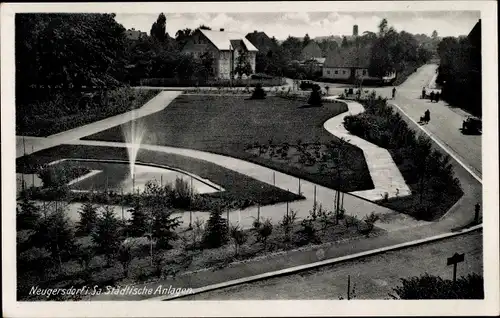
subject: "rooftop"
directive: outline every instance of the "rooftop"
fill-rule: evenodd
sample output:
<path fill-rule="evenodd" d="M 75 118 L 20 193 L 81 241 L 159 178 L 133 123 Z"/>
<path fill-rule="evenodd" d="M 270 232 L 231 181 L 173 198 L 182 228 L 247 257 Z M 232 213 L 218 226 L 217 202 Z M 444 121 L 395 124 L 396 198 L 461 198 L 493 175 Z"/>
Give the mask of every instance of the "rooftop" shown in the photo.
<path fill-rule="evenodd" d="M 253 51 L 257 52 L 259 50 L 251 43 L 245 37 L 245 35 L 239 33 L 233 32 L 224 31 L 204 30 L 199 30 L 220 50 L 228 50 L 234 45 L 238 45 L 238 48 L 233 49 L 238 49 L 241 45 L 241 41 L 248 51 Z M 239 42 L 233 40 L 239 40 Z"/>
<path fill-rule="evenodd" d="M 371 46 L 364 46 L 358 48 L 354 47 L 342 48 L 334 50 L 328 54 L 324 64 L 325 67 L 331 67 L 354 68 L 368 68 L 370 64 L 371 56 Z"/>

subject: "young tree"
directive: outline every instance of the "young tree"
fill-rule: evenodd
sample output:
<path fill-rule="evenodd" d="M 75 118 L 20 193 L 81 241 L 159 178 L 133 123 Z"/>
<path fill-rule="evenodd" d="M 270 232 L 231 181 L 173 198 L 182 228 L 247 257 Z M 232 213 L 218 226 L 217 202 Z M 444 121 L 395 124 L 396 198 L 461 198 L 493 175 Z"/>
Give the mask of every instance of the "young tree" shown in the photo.
<path fill-rule="evenodd" d="M 290 240 L 290 234 L 297 219 L 297 212 L 290 210 L 289 212 L 284 215 L 282 220 L 279 225 L 283 228 L 284 234 L 284 238 L 285 242 L 291 241 Z"/>
<path fill-rule="evenodd" d="M 16 231 L 23 230 L 29 230 L 35 229 L 38 222 L 41 216 L 40 208 L 34 204 L 34 202 L 29 200 L 27 197 L 23 197 L 22 201 L 18 205 L 16 209 Z"/>
<path fill-rule="evenodd" d="M 252 74 L 252 70 L 251 65 L 249 61 L 248 52 L 240 49 L 238 52 L 238 56 L 236 59 L 236 65 L 234 69 L 234 74 L 239 76 L 240 77 L 244 75 L 248 75 Z"/>
<path fill-rule="evenodd" d="M 273 230 L 273 226 L 270 219 L 266 219 L 265 221 L 261 223 L 257 230 L 259 241 L 263 242 L 264 246 L 265 250 L 267 246 L 267 238 L 271 235 Z"/>
<path fill-rule="evenodd" d="M 216 207 L 210 212 L 210 216 L 206 224 L 205 229 L 204 236 L 203 240 L 205 245 L 210 248 L 216 248 L 221 246 L 225 244 L 228 240 L 228 233 L 227 222 L 221 217 L 222 211 L 221 207 Z"/>
<path fill-rule="evenodd" d="M 198 71 L 199 76 L 205 81 L 207 81 L 210 77 L 214 76 L 214 68 L 213 70 L 214 64 L 214 59 L 211 53 L 207 51 L 200 55 L 200 68 Z"/>
<path fill-rule="evenodd" d="M 115 256 L 120 246 L 121 242 L 121 230 L 117 219 L 111 207 L 104 207 L 101 215 L 98 219 L 95 232 L 92 233 L 92 239 L 96 247 L 97 252 L 105 255 L 107 261 L 107 265 L 109 266 L 113 257 Z"/>
<path fill-rule="evenodd" d="M 157 240 L 156 246 L 160 249 L 170 249 L 172 246 L 171 241 L 177 238 L 177 234 L 175 230 L 177 228 L 181 225 L 182 221 L 180 221 L 181 217 L 172 217 L 172 211 L 167 209 L 155 209 L 153 213 L 152 235 Z"/>
<path fill-rule="evenodd" d="M 80 216 L 80 220 L 77 224 L 77 234 L 83 236 L 88 235 L 94 231 L 96 226 L 97 221 L 98 217 L 97 208 L 91 201 L 84 203 L 79 212 Z"/>
<path fill-rule="evenodd" d="M 438 33 L 435 29 L 432 33 L 431 38 L 433 39 L 437 39 L 438 37 Z"/>
<path fill-rule="evenodd" d="M 258 83 L 257 84 L 253 92 L 252 93 L 251 99 L 265 99 L 266 95 L 266 94 L 263 88 L 262 89 L 262 84 Z"/>
<path fill-rule="evenodd" d="M 53 260 L 57 260 L 59 265 L 60 270 L 62 267 L 62 263 L 69 258 L 75 245 L 75 237 L 64 207 L 60 203 L 46 216 L 41 218 L 36 227 L 34 235 L 32 237 L 33 242 L 36 247 L 44 248 L 51 253 Z"/>
<path fill-rule="evenodd" d="M 136 201 L 131 209 L 128 211 L 131 212 L 131 218 L 129 222 L 128 232 L 132 236 L 139 237 L 143 235 L 148 231 L 148 218 L 145 212 L 144 205 L 137 201 Z"/>
<path fill-rule="evenodd" d="M 238 225 L 235 226 L 231 225 L 230 228 L 230 235 L 235 245 L 235 256 L 239 255 L 238 254 L 239 247 L 244 244 L 247 240 L 248 237 L 246 233 L 242 230 L 240 226 Z"/>

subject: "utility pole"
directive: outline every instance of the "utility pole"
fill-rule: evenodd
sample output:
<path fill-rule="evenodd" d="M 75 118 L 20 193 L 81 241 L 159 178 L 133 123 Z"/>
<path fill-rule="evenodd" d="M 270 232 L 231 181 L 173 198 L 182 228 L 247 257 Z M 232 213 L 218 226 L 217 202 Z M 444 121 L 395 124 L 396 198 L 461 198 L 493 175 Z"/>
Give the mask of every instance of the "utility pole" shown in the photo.
<path fill-rule="evenodd" d="M 479 218 L 480 208 L 480 204 L 478 203 L 476 203 L 475 207 L 475 211 L 474 222 L 475 224 L 479 224 Z"/>
<path fill-rule="evenodd" d="M 347 290 L 347 300 L 350 300 L 350 275 L 348 275 L 348 279 Z"/>

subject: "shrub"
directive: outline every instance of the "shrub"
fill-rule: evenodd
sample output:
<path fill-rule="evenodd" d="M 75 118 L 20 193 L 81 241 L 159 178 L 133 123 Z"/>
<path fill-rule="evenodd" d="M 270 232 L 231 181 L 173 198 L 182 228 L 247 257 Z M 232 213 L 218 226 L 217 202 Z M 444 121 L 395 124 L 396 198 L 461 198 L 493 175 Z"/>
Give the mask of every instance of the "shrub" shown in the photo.
<path fill-rule="evenodd" d="M 282 220 L 279 225 L 283 228 L 285 241 L 290 241 L 290 233 L 297 219 L 297 212 L 290 210 L 289 212 L 284 215 Z"/>
<path fill-rule="evenodd" d="M 311 242 L 316 243 L 320 242 L 316 235 L 316 230 L 312 219 L 308 217 L 307 219 L 302 220 L 301 224 L 302 228 L 297 232 L 299 235 L 299 240 L 298 244 L 301 245 L 305 245 Z"/>
<path fill-rule="evenodd" d="M 426 273 L 418 277 L 417 276 L 406 279 L 401 279 L 402 285 L 392 289 L 397 295 L 389 295 L 396 299 L 480 299 L 484 299 L 484 281 L 482 275 L 475 274 L 469 274 L 468 276 L 458 278 L 456 282 L 449 280 L 442 279 L 441 277 L 430 275 Z"/>
<path fill-rule="evenodd" d="M 314 106 L 321 106 L 322 104 L 322 99 L 320 90 L 319 86 L 313 86 L 312 89 L 312 91 L 308 100 L 308 104 Z"/>
<path fill-rule="evenodd" d="M 265 99 L 266 95 L 266 94 L 260 83 L 258 83 L 255 87 L 255 88 L 252 93 L 251 99 Z"/>
<path fill-rule="evenodd" d="M 79 222 L 77 224 L 77 234 L 83 236 L 91 234 L 95 230 L 98 218 L 97 207 L 90 202 L 85 202 L 82 206 L 79 212 L 80 218 Z"/>

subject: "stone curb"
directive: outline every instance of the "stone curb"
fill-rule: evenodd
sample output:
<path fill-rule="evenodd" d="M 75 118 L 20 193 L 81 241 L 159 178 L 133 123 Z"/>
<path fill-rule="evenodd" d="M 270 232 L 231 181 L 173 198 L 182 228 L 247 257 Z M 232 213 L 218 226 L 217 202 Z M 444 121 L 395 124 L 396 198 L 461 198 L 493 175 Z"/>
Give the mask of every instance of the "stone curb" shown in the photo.
<path fill-rule="evenodd" d="M 194 289 L 188 294 L 184 294 L 168 296 L 163 296 L 145 299 L 144 301 L 163 301 L 172 300 L 184 297 L 238 285 L 281 276 L 293 274 L 298 272 L 312 269 L 324 266 L 331 265 L 368 256 L 372 256 L 383 253 L 416 246 L 427 243 L 429 243 L 465 234 L 482 229 L 482 223 L 463 230 L 441 234 L 431 237 L 385 247 L 335 258 L 303 265 L 293 267 L 271 272 L 256 275 L 224 282 Z"/>

